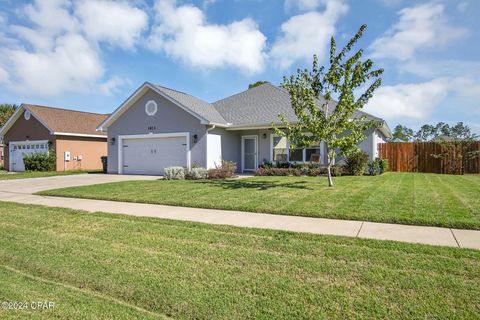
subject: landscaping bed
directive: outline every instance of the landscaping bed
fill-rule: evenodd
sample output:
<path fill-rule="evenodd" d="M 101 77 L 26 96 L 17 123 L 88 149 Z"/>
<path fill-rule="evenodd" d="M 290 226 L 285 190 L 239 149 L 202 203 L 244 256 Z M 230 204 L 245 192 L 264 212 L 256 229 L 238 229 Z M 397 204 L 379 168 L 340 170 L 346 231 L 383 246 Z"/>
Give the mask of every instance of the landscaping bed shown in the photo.
<path fill-rule="evenodd" d="M 316 217 L 362 220 L 381 222 L 411 224 L 476 229 L 480 228 L 480 175 L 445 175 L 410 173 L 387 173 L 377 176 L 343 176 L 334 178 L 335 187 L 331 188 L 327 187 L 326 177 L 258 177 L 235 180 L 205 180 L 189 181 L 185 180 L 167 181 L 131 181 L 45 191 L 38 193 L 44 195 L 96 199 L 193 207 L 221 209 Z"/>
<path fill-rule="evenodd" d="M 0 202 L 0 301 L 54 301 L 56 308 L 45 310 L 0 310 L 0 318 L 62 318 L 101 319 L 160 318 L 166 316 L 178 319 L 306 319 L 439 318 L 471 319 L 480 317 L 480 251 L 380 241 L 220 226 L 98 213 L 93 214 L 66 209 Z"/>

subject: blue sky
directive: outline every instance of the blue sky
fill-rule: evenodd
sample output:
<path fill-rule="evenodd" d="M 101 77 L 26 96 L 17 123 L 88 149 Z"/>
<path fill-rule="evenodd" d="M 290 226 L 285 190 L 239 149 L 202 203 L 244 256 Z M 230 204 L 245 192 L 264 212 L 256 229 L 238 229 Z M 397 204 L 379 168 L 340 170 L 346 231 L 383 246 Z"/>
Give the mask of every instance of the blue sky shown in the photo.
<path fill-rule="evenodd" d="M 367 33 L 359 44 L 376 64 L 384 68 L 383 84 L 365 110 L 385 118 L 391 127 L 400 122 L 415 128 L 424 123 L 464 121 L 480 134 L 480 23 L 478 16 L 480 1 L 435 0 L 431 1 L 383 0 L 193 0 L 189 1 L 159 0 L 144 1 L 44 0 L 31 1 L 3 0 L 0 4 L 0 102 L 17 103 L 27 102 L 104 113 L 110 113 L 141 84 L 148 81 L 184 91 L 209 101 L 214 101 L 243 90 L 252 82 L 263 79 L 279 85 L 283 76 L 292 74 L 297 68 L 310 66 L 312 53 L 318 53 L 321 62 L 325 63 L 330 36 L 334 35 L 342 45 L 364 22 L 368 25 Z"/>

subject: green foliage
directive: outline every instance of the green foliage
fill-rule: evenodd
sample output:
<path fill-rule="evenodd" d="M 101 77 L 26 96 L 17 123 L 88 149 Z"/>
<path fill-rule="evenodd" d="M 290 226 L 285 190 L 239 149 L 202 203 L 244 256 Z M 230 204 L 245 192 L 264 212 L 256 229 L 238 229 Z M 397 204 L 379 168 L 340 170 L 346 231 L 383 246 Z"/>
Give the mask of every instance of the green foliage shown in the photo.
<path fill-rule="evenodd" d="M 393 135 L 393 139 L 398 139 L 407 142 L 411 140 L 413 138 L 414 134 L 413 130 L 407 127 L 400 124 L 398 124 L 394 129 Z"/>
<path fill-rule="evenodd" d="M 235 163 L 230 161 L 222 161 L 222 163 L 220 166 L 216 166 L 216 168 L 208 170 L 208 178 L 211 179 L 222 179 L 231 178 L 235 176 L 235 174 L 237 167 Z"/>
<path fill-rule="evenodd" d="M 171 166 L 173 167 L 168 167 L 164 169 L 164 178 L 167 180 L 184 180 L 185 178 L 185 170 L 183 167 L 175 166 Z"/>
<path fill-rule="evenodd" d="M 185 176 L 186 179 L 189 180 L 200 180 L 207 179 L 208 177 L 208 170 L 205 168 L 200 167 L 196 166 L 198 167 L 193 167 Z"/>
<path fill-rule="evenodd" d="M 278 162 L 274 163 L 268 162 L 264 162 L 259 168 L 254 175 L 261 176 L 324 176 L 328 174 L 327 166 L 316 163 L 310 163 L 300 164 L 285 162 Z M 331 166 L 331 176 L 341 176 L 343 172 L 343 166 Z"/>
<path fill-rule="evenodd" d="M 264 84 L 269 83 L 268 81 L 257 81 L 257 82 L 250 84 L 249 83 L 248 89 L 251 89 Z"/>
<path fill-rule="evenodd" d="M 347 174 L 351 175 L 360 176 L 364 174 L 367 166 L 368 160 L 368 154 L 362 151 L 355 151 L 348 153 L 348 154 L 345 158 L 345 170 Z"/>
<path fill-rule="evenodd" d="M 337 51 L 335 40 L 332 36 L 331 43 L 329 65 L 328 69 L 323 66 L 318 67 L 318 58 L 314 56 L 312 69 L 298 70 L 297 75 L 284 78 L 283 87 L 290 93 L 292 106 L 298 122 L 292 123 L 283 115 L 279 115 L 282 125 L 278 126 L 272 124 L 276 133 L 287 137 L 294 148 L 305 148 L 314 142 L 323 141 L 327 147 L 328 166 L 332 166 L 336 156 L 358 149 L 357 144 L 365 138 L 364 131 L 369 128 L 380 124 L 368 120 L 364 117 L 356 117 L 355 112 L 363 108 L 372 96 L 374 91 L 381 85 L 380 75 L 383 73 L 383 69 L 373 69 L 374 62 L 369 59 L 362 62 L 363 50 L 361 49 L 351 56 L 347 56 L 364 33 L 367 25 L 362 25 L 356 34 L 341 51 Z M 356 99 L 356 94 L 364 85 L 371 83 Z M 329 174 L 329 186 L 333 186 L 333 182 Z M 333 101 L 334 97 L 338 100 L 337 104 Z"/>
<path fill-rule="evenodd" d="M 368 164 L 367 169 L 368 173 L 373 176 L 382 174 L 388 170 L 388 160 L 383 160 L 379 158 L 377 158 L 373 161 L 370 161 Z"/>
<path fill-rule="evenodd" d="M 0 165 L 0 171 L 4 171 L 5 169 L 4 165 L 2 165 L 4 164 Z"/>
<path fill-rule="evenodd" d="M 0 104 L 0 127 L 2 127 L 8 120 L 11 117 L 18 107 L 17 105 L 11 104 Z"/>
<path fill-rule="evenodd" d="M 379 159 L 377 158 L 379 162 L 380 170 L 380 174 L 382 174 L 388 171 L 389 167 L 388 159 Z"/>
<path fill-rule="evenodd" d="M 28 155 L 24 155 L 23 159 L 26 171 L 55 171 L 56 167 L 56 156 L 55 152 L 51 151 L 47 154 L 35 153 Z"/>
<path fill-rule="evenodd" d="M 414 138 L 415 141 L 420 141 L 424 142 L 429 141 L 446 141 L 459 140 L 459 141 L 471 139 L 478 139 L 478 135 L 472 134 L 470 127 L 462 122 L 458 122 L 456 125 L 451 126 L 443 122 L 440 122 L 435 125 L 425 124 L 415 133 Z"/>

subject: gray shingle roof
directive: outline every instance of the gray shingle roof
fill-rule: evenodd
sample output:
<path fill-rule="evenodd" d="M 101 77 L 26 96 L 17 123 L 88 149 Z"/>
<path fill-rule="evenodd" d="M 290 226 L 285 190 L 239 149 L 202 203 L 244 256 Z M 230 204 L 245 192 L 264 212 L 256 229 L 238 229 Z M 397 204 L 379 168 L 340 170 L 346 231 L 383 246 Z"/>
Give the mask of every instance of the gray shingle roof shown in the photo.
<path fill-rule="evenodd" d="M 296 121 L 297 119 L 291 106 L 290 95 L 286 89 L 267 83 L 256 87 L 215 102 L 213 104 L 226 121 L 230 123 L 234 126 L 255 125 L 264 125 L 272 123 L 280 123 L 278 115 L 283 114 L 290 121 Z M 356 111 L 356 117 L 364 116 L 371 120 L 383 120 L 362 111 Z M 318 107 L 322 106 L 325 102 L 325 98 L 321 97 L 318 101 Z M 336 102 L 332 101 L 332 110 L 336 106 Z"/>
<path fill-rule="evenodd" d="M 227 122 L 213 105 L 207 102 L 188 94 L 175 90 L 157 85 L 153 85 L 157 89 L 177 102 L 202 118 L 210 122 L 218 124 L 222 124 L 227 125 Z"/>

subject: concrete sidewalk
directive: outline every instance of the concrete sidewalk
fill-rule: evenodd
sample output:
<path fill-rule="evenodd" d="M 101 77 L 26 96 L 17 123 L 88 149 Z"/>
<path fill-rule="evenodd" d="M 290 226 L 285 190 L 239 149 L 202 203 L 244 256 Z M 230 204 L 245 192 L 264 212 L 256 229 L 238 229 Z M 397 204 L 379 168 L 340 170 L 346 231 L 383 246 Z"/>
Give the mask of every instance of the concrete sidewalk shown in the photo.
<path fill-rule="evenodd" d="M 102 212 L 169 219 L 214 224 L 311 233 L 396 241 L 467 248 L 480 249 L 480 231 L 405 225 L 343 220 L 302 217 L 231 211 L 179 207 L 95 200 L 39 196 L 30 194 L 42 190 L 71 186 L 76 186 L 126 180 L 155 179 L 155 177 L 142 177 L 98 175 L 98 178 L 88 174 L 88 177 L 73 176 L 69 179 L 65 177 L 51 178 L 45 178 L 43 182 L 36 179 L 21 182 L 17 180 L 11 183 L 0 183 L 0 201 L 8 201 L 26 204 L 34 204 L 83 210 L 91 212 Z"/>

